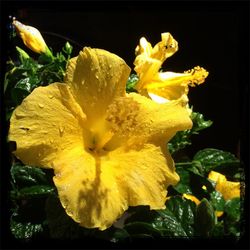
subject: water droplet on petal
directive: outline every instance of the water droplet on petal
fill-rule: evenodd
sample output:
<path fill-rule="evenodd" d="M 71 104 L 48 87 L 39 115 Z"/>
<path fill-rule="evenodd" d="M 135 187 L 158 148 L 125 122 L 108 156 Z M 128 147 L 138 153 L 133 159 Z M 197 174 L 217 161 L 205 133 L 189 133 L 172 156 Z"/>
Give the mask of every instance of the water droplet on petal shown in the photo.
<path fill-rule="evenodd" d="M 49 97 L 51 100 L 54 96 L 53 95 L 49 95 Z"/>
<path fill-rule="evenodd" d="M 82 80 L 81 84 L 84 85 L 85 84 L 85 80 Z"/>
<path fill-rule="evenodd" d="M 55 176 L 58 178 L 62 177 L 61 176 L 61 172 L 56 172 Z M 53 165 L 54 167 L 54 164 Z"/>
<path fill-rule="evenodd" d="M 112 65 L 109 65 L 109 69 L 113 68 L 112 67 Z"/>
<path fill-rule="evenodd" d="M 60 136 L 62 136 L 64 131 L 64 127 L 62 126 L 60 126 L 59 129 Z"/>
<path fill-rule="evenodd" d="M 39 157 L 41 157 L 41 153 L 39 151 L 38 156 Z"/>
<path fill-rule="evenodd" d="M 99 76 L 97 75 L 94 76 L 96 77 L 94 78 L 99 79 Z"/>
<path fill-rule="evenodd" d="M 44 108 L 44 104 L 39 103 L 38 105 L 40 108 Z"/>
<path fill-rule="evenodd" d="M 25 116 L 25 114 L 20 112 L 15 112 L 15 115 L 17 119 L 22 118 L 26 117 Z"/>

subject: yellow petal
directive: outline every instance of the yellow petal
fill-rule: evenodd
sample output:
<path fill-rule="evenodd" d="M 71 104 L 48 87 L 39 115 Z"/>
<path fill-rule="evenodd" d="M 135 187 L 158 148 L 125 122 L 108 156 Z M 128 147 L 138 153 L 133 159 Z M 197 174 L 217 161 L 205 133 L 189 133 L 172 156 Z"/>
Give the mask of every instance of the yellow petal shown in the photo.
<path fill-rule="evenodd" d="M 215 211 L 215 215 L 218 217 L 220 217 L 225 213 L 222 211 Z"/>
<path fill-rule="evenodd" d="M 71 89 L 75 98 L 82 108 L 88 119 L 89 123 L 96 122 L 96 120 L 104 116 L 106 112 L 108 105 L 117 97 L 125 95 L 125 87 L 130 71 L 130 69 L 124 61 L 119 57 L 107 51 L 99 49 L 84 48 L 79 54 L 76 60 L 76 64 L 74 67 L 74 60 L 69 65 L 66 74 L 70 82 Z"/>
<path fill-rule="evenodd" d="M 223 175 L 217 172 L 213 171 L 211 171 L 208 176 L 209 179 L 217 183 L 220 179 L 223 183 L 224 182 L 226 181 L 226 177 Z"/>
<path fill-rule="evenodd" d="M 149 205 L 151 209 L 160 209 L 165 207 L 166 195 L 167 195 L 166 188 L 170 185 L 176 184 L 179 180 L 179 176 L 175 173 L 172 160 L 170 156 L 166 158 L 159 147 L 152 145 L 146 145 L 140 151 L 132 150 L 127 151 L 121 148 L 111 152 L 104 152 L 100 155 L 91 154 L 78 148 L 73 150 L 54 162 L 55 174 L 54 181 L 59 193 L 60 200 L 68 215 L 83 226 L 89 228 L 98 228 L 103 230 L 112 225 L 127 210 L 128 206 Z"/>
<path fill-rule="evenodd" d="M 193 69 L 183 73 L 164 72 L 160 73 L 154 78 L 152 78 L 150 82 L 146 85 L 147 90 L 150 96 L 151 93 L 162 97 L 168 100 L 175 100 L 179 98 L 184 95 L 188 95 L 189 86 L 195 87 L 195 84 L 200 84 L 204 82 L 206 77 L 208 76 L 208 72 L 204 69 L 198 66 Z"/>
<path fill-rule="evenodd" d="M 78 57 L 74 57 L 72 58 L 68 61 L 65 74 L 64 78 L 64 82 L 66 83 L 70 83 L 73 82 L 74 71 L 76 66 L 76 64 Z"/>
<path fill-rule="evenodd" d="M 82 150 L 80 148 L 76 148 L 55 161 L 54 166 L 56 175 L 53 180 L 57 188 L 61 203 L 70 217 L 83 226 L 87 228 L 97 228 L 104 230 L 112 225 L 124 212 L 128 208 L 126 199 L 120 194 L 112 167 L 105 163 L 105 159 Z"/>
<path fill-rule="evenodd" d="M 83 132 L 82 127 L 86 118 L 80 107 L 74 100 L 68 88 L 65 84 L 55 83 L 45 87 L 38 87 L 27 97 L 23 100 L 22 104 L 15 109 L 10 121 L 9 140 L 16 141 L 17 149 L 14 153 L 23 163 L 43 167 L 52 167 L 55 159 L 66 150 L 76 147 L 84 148 L 83 139 Z"/>
<path fill-rule="evenodd" d="M 159 104 L 145 97 L 135 93 L 131 93 L 124 97 L 114 102 L 109 108 L 107 112 L 108 114 L 107 120 L 110 124 L 113 130 L 115 135 L 112 139 L 106 146 L 110 149 L 115 148 L 125 143 L 129 147 L 136 147 L 142 145 L 147 142 L 151 142 L 158 143 L 165 139 L 165 143 L 175 135 L 177 131 L 188 129 L 192 127 L 192 122 L 189 116 L 188 110 L 182 106 L 182 101 L 175 101 L 163 104 Z"/>
<path fill-rule="evenodd" d="M 227 181 L 226 177 L 223 175 L 214 171 L 211 171 L 209 174 L 208 178 L 216 182 L 216 190 L 220 192 L 225 200 L 229 200 L 238 197 L 240 197 L 240 182 L 235 182 Z"/>
<path fill-rule="evenodd" d="M 160 209 L 164 208 L 167 194 L 166 188 L 170 185 L 174 185 L 179 181 L 179 177 L 175 171 L 173 161 L 170 154 L 165 155 L 161 148 L 151 144 L 146 144 L 139 150 L 128 150 L 125 148 L 120 148 L 110 153 L 106 168 L 110 166 L 113 168 L 121 195 L 126 198 L 130 206 L 149 205 L 151 209 Z"/>
<path fill-rule="evenodd" d="M 187 199 L 191 200 L 197 205 L 201 204 L 200 203 L 200 200 L 198 199 L 194 196 L 190 194 L 183 194 L 183 197 Z"/>
<path fill-rule="evenodd" d="M 157 96 L 157 99 L 161 98 L 160 103 L 165 102 L 165 100 L 175 100 L 182 97 L 183 95 L 187 95 L 189 86 L 195 86 L 195 84 L 199 84 L 203 83 L 208 74 L 206 70 L 198 66 L 191 70 L 187 71 L 183 73 L 165 72 L 159 72 L 163 62 L 169 57 L 173 55 L 178 49 L 178 44 L 176 40 L 172 37 L 170 33 L 162 33 L 162 41 L 157 44 L 152 48 L 151 44 L 147 42 L 146 38 L 141 38 L 139 47 L 137 45 L 136 52 L 137 56 L 134 62 L 136 72 L 139 77 L 139 81 L 137 83 L 135 87 L 139 93 L 148 97 L 154 96 L 153 97 Z"/>
<path fill-rule="evenodd" d="M 139 81 L 136 86 L 138 90 L 142 89 L 148 81 L 150 81 L 157 73 L 160 69 L 162 64 L 166 59 L 174 54 L 178 49 L 178 44 L 176 40 L 172 36 L 170 33 L 162 33 L 161 36 L 162 40 L 152 48 L 151 44 L 143 37 L 140 40 L 140 44 L 136 48 L 136 54 L 137 56 L 134 62 L 135 67 L 135 71 L 139 77 Z"/>
<path fill-rule="evenodd" d="M 46 44 L 40 32 L 36 28 L 22 24 L 22 23 L 16 20 L 14 20 L 13 23 L 14 26 L 20 35 L 24 43 L 28 48 L 37 53 L 45 53 L 48 49 Z"/>

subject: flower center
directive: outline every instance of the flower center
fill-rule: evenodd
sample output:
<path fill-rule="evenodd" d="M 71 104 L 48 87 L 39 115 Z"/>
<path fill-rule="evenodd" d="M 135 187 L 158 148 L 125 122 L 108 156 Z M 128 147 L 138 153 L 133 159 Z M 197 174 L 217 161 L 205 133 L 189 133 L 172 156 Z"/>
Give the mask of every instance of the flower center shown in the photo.
<path fill-rule="evenodd" d="M 118 98 L 108 107 L 106 120 L 108 121 L 111 126 L 111 130 L 115 133 L 124 134 L 122 135 L 126 136 L 131 132 L 132 132 L 137 125 L 138 124 L 137 119 L 137 118 L 139 107 L 138 103 L 134 101 L 131 97 L 121 97 L 119 98 Z"/>
<path fill-rule="evenodd" d="M 139 107 L 138 103 L 130 97 L 119 97 L 112 102 L 108 107 L 105 119 L 100 119 L 100 122 L 95 124 L 95 126 L 91 126 L 91 131 L 88 146 L 88 150 L 89 150 L 98 154 L 104 151 L 111 151 L 120 146 L 131 137 L 135 130 L 137 130 L 139 125 L 137 119 Z"/>

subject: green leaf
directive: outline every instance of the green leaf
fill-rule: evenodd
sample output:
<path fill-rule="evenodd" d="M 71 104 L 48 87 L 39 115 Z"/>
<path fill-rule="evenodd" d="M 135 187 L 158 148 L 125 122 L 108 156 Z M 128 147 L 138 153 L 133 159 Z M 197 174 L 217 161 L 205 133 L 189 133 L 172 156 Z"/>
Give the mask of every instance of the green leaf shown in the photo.
<path fill-rule="evenodd" d="M 217 191 L 214 191 L 210 193 L 210 202 L 215 210 L 220 211 L 224 211 L 225 203 L 225 201 L 221 193 Z"/>
<path fill-rule="evenodd" d="M 135 88 L 135 86 L 139 79 L 137 75 L 135 74 L 131 74 L 128 79 L 126 86 L 126 92 L 130 93 L 131 92 L 137 92 Z"/>
<path fill-rule="evenodd" d="M 195 225 L 196 233 L 201 236 L 208 237 L 213 229 L 216 223 L 216 219 L 215 212 L 212 205 L 210 203 L 207 199 L 203 198 L 198 206 L 197 205 L 195 220 Z"/>
<path fill-rule="evenodd" d="M 194 157 L 193 160 L 198 161 L 201 163 L 203 167 L 205 172 L 207 173 L 212 170 L 217 171 L 221 173 L 226 173 L 228 169 L 231 172 L 236 173 L 239 169 L 240 165 L 240 161 L 232 154 L 229 152 L 211 148 L 207 148 L 197 152 Z"/>
<path fill-rule="evenodd" d="M 200 165 L 195 162 L 184 162 L 180 163 L 176 163 L 176 171 L 180 177 L 180 182 L 172 188 L 181 194 L 187 193 L 185 194 L 192 194 L 198 198 L 199 199 L 204 198 L 202 197 L 207 197 L 207 193 L 211 192 L 215 190 L 212 182 L 205 177 L 201 174 Z M 205 190 L 201 187 L 206 186 L 207 190 Z"/>
<path fill-rule="evenodd" d="M 159 230 L 149 223 L 144 222 L 140 222 L 136 221 L 136 222 L 127 223 L 124 227 L 124 228 L 128 233 L 130 236 L 134 236 L 139 234 L 143 235 L 147 235 L 156 236 L 156 237 L 161 235 L 161 232 Z"/>
<path fill-rule="evenodd" d="M 28 54 L 23 50 L 19 47 L 17 46 L 16 45 L 16 49 L 19 55 L 19 60 L 23 63 L 26 59 L 30 58 Z"/>
<path fill-rule="evenodd" d="M 182 194 L 186 193 L 188 194 L 192 194 L 191 173 L 190 172 L 183 168 L 176 168 L 176 171 L 180 177 L 180 181 L 177 183 L 178 184 L 172 187 L 177 191 Z"/>
<path fill-rule="evenodd" d="M 38 234 L 42 233 L 44 229 L 43 230 L 43 225 L 38 223 L 39 224 L 34 224 L 30 222 L 25 222 L 19 221 L 20 219 L 16 213 L 14 213 L 11 217 L 10 224 L 10 228 L 13 235 L 18 239 L 29 239 L 33 237 Z"/>
<path fill-rule="evenodd" d="M 110 240 L 110 241 L 115 243 L 120 242 L 126 241 L 130 240 L 130 236 L 128 232 L 124 229 L 120 228 L 116 228 L 116 229 Z"/>
<path fill-rule="evenodd" d="M 193 122 L 193 126 L 192 129 L 191 129 L 193 133 L 197 132 L 201 130 L 203 130 L 211 126 L 213 122 L 210 120 L 205 120 L 203 114 L 196 112 L 192 112 L 191 114 L 191 118 Z"/>
<path fill-rule="evenodd" d="M 220 221 L 216 223 L 210 234 L 211 237 L 214 238 L 221 238 L 225 237 L 224 226 L 224 221 Z"/>
<path fill-rule="evenodd" d="M 155 228 L 161 231 L 162 236 L 186 237 L 192 237 L 194 234 L 194 228 L 193 228 L 195 212 L 196 207 L 195 203 L 189 200 L 183 198 L 179 196 L 174 196 L 169 199 L 166 204 L 166 210 L 160 210 L 156 211 L 158 215 L 154 221 L 153 224 Z"/>
<path fill-rule="evenodd" d="M 33 224 L 29 222 L 30 223 L 22 223 L 12 222 L 11 225 L 11 231 L 15 238 L 20 239 L 26 239 L 30 238 L 36 234 L 37 234 L 43 231 L 42 225 L 40 224 Z"/>
<path fill-rule="evenodd" d="M 11 174 L 13 181 L 17 186 L 21 188 L 22 187 L 32 186 L 40 184 L 47 184 L 49 183 L 47 179 L 46 174 L 43 170 L 37 167 L 27 166 L 29 165 L 23 165 L 19 163 L 15 163 L 11 168 Z"/>
<path fill-rule="evenodd" d="M 18 191 L 18 198 L 30 198 L 47 195 L 53 193 L 55 191 L 54 187 L 46 185 L 34 185 L 36 186 L 27 187 L 23 188 Z"/>
<path fill-rule="evenodd" d="M 239 221 L 241 217 L 241 199 L 238 197 L 227 201 L 225 204 L 225 213 L 227 214 L 227 218 L 232 221 Z"/>
<path fill-rule="evenodd" d="M 243 215 L 242 200 L 239 198 L 233 198 L 235 199 L 228 200 L 225 204 L 225 215 L 226 215 L 224 220 L 225 228 L 225 234 L 229 235 L 230 237 L 234 237 L 239 238 L 244 232 L 243 222 L 244 220 Z"/>
<path fill-rule="evenodd" d="M 12 99 L 15 104 L 15 106 L 20 105 L 24 98 L 29 95 L 29 92 L 27 90 L 20 88 L 14 88 L 11 92 L 11 97 Z"/>
<path fill-rule="evenodd" d="M 15 88 L 17 88 L 27 91 L 29 93 L 32 89 L 33 85 L 32 87 L 33 84 L 32 81 L 30 77 L 26 77 L 26 78 L 19 80 L 16 85 Z"/>

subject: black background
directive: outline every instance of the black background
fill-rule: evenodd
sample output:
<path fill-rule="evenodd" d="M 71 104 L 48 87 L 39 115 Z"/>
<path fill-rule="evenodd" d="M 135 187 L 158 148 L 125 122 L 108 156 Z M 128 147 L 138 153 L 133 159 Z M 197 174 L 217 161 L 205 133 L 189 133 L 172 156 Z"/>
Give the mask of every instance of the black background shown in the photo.
<path fill-rule="evenodd" d="M 56 1 L 44 2 L 33 1 L 23 2 L 8 1 L 10 2 L 2 2 L 2 22 L 5 26 L 1 30 L 1 58 L 6 59 L 13 54 L 13 49 L 16 44 L 32 55 L 37 56 L 23 46 L 21 40 L 10 41 L 7 37 L 9 16 L 14 16 L 23 23 L 38 28 L 41 32 L 48 46 L 52 48 L 55 52 L 60 50 L 68 39 L 74 47 L 73 56 L 76 56 L 83 46 L 87 46 L 105 49 L 122 57 L 133 70 L 134 51 L 141 37 L 145 36 L 153 45 L 160 41 L 161 32 L 170 32 L 179 43 L 179 50 L 163 64 L 164 71 L 182 72 L 198 65 L 203 67 L 209 71 L 209 75 L 205 83 L 190 90 L 189 98 L 194 110 L 203 114 L 208 119 L 214 122 L 210 128 L 193 137 L 193 144 L 188 150 L 191 157 L 198 150 L 209 147 L 225 150 L 235 154 L 243 159 L 248 176 L 249 107 L 249 1 L 176 1 L 172 2 L 166 1 L 140 1 L 126 2 L 118 1 L 114 2 L 100 1 L 85 2 L 79 1 Z"/>
<path fill-rule="evenodd" d="M 211 2 L 162 2 L 141 2 L 82 2 L 65 1 L 45 2 L 39 5 L 36 1 L 20 4 L 14 3 L 9 5 L 8 15 L 13 16 L 25 24 L 33 26 L 39 29 L 44 37 L 47 45 L 55 51 L 59 51 L 68 39 L 74 47 L 73 56 L 77 55 L 82 46 L 87 46 L 105 49 L 122 57 L 133 70 L 134 52 L 141 36 L 145 36 L 153 45 L 160 41 L 161 32 L 170 32 L 179 43 L 179 51 L 166 61 L 163 66 L 164 71 L 182 72 L 198 65 L 203 67 L 209 71 L 209 75 L 205 83 L 189 91 L 190 103 L 196 111 L 204 114 L 205 118 L 215 121 L 212 127 L 202 132 L 199 136 L 193 137 L 193 145 L 189 150 L 191 155 L 201 148 L 211 147 L 229 151 L 239 156 L 240 139 L 244 141 L 247 135 L 243 128 L 246 122 L 247 113 L 243 106 L 247 104 L 248 84 L 248 74 L 249 31 L 248 7 L 247 2 Z M 17 44 L 27 51 L 19 38 L 9 42 L 14 46 L 9 46 L 9 56 Z"/>

